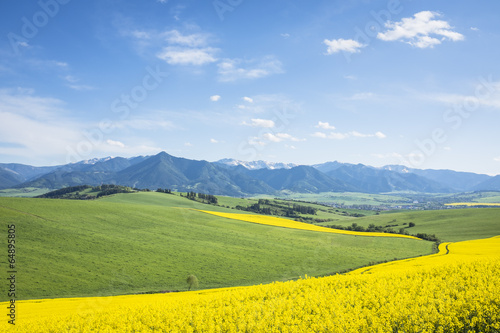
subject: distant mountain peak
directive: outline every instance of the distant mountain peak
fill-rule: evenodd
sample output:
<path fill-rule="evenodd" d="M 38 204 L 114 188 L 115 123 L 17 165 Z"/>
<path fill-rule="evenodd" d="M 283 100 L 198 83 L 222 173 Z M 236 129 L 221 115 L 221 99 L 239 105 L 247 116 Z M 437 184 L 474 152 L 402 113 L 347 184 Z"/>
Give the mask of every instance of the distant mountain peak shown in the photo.
<path fill-rule="evenodd" d="M 216 163 L 234 167 L 238 166 L 242 166 L 250 170 L 268 169 L 272 170 L 279 169 L 290 169 L 297 166 L 296 164 L 290 163 L 270 162 L 261 160 L 255 161 L 244 161 L 228 158 L 214 162 Z"/>
<path fill-rule="evenodd" d="M 114 158 L 115 157 L 109 156 L 108 157 L 100 158 L 94 158 L 80 161 L 74 164 L 86 164 L 93 165 L 100 162 L 105 162 L 110 160 Z"/>

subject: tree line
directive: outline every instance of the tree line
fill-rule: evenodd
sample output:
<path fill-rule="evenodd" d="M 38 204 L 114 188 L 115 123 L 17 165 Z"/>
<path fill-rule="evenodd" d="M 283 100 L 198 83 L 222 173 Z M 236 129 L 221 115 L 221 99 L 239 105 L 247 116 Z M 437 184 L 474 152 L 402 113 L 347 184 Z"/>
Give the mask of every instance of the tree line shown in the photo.
<path fill-rule="evenodd" d="M 192 192 L 187 192 L 186 197 L 191 200 L 205 202 L 203 203 L 214 204 L 218 204 L 218 200 L 216 196 L 208 194 L 198 193 L 191 191 Z M 183 196 L 182 194 L 181 192 L 181 196 Z"/>

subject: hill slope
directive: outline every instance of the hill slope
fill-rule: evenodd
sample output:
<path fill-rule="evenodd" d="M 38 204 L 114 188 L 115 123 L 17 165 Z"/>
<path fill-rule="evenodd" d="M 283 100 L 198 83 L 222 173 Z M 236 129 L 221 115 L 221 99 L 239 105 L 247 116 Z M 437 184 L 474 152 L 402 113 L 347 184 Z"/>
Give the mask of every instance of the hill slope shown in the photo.
<path fill-rule="evenodd" d="M 165 290 L 187 290 L 186 277 L 194 273 L 200 281 L 200 288 L 208 288 L 258 284 L 291 279 L 307 274 L 311 276 L 325 274 L 365 265 L 371 262 L 414 256 L 431 252 L 432 243 L 419 240 L 348 236 L 267 226 L 222 218 L 185 208 L 206 209 L 210 207 L 223 211 L 221 207 L 207 206 L 174 195 L 141 192 L 130 194 L 121 194 L 101 200 L 83 201 L 52 199 L 0 198 L 0 216 L 6 224 L 16 224 L 16 234 L 23 235 L 16 252 L 22 257 L 23 278 L 17 284 L 23 299 L 79 296 L 112 295 Z M 6 257 L 0 260 L 5 265 Z M 0 299 L 6 300 L 6 293 Z"/>

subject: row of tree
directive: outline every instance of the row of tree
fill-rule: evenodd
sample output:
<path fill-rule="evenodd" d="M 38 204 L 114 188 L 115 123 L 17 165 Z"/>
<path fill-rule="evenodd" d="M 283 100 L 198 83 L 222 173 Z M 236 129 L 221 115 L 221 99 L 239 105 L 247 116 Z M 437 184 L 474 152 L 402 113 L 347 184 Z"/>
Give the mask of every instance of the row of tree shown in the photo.
<path fill-rule="evenodd" d="M 269 215 L 282 216 L 296 218 L 300 217 L 299 213 L 300 214 L 316 215 L 317 209 L 309 206 L 296 204 L 297 203 L 290 204 L 288 203 L 284 204 L 276 201 L 272 201 L 267 199 L 259 199 L 258 202 L 248 206 L 244 206 L 238 205 L 235 208 L 239 210 L 248 211 L 260 214 Z"/>
<path fill-rule="evenodd" d="M 216 196 L 208 194 L 198 193 L 191 191 L 192 192 L 187 192 L 186 197 L 189 199 L 196 201 L 201 201 L 210 204 L 218 204 L 218 200 Z"/>
<path fill-rule="evenodd" d="M 171 189 L 165 189 L 159 188 L 155 191 L 161 193 L 173 194 L 172 193 Z"/>

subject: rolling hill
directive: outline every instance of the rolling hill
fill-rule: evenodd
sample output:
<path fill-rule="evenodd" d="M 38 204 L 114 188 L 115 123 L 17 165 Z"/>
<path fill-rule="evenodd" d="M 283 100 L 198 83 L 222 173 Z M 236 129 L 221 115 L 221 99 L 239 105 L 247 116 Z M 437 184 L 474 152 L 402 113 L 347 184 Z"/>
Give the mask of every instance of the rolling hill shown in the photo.
<path fill-rule="evenodd" d="M 420 240 L 384 237 L 360 237 L 276 227 L 245 222 L 214 216 L 195 210 L 200 209 L 234 213 L 231 209 L 198 203 L 176 195 L 151 192 L 126 193 L 95 200 L 33 199 L 27 198 L 0 198 L 0 215 L 5 224 L 15 224 L 17 234 L 23 236 L 16 249 L 22 261 L 22 279 L 18 280 L 19 299 L 108 295 L 183 290 L 187 290 L 186 277 L 190 274 L 197 275 L 202 289 L 256 284 L 295 279 L 306 274 L 313 276 L 346 270 L 380 261 L 416 256 L 432 252 L 433 243 Z M 0 262 L 6 264 L 7 255 Z M 0 299 L 7 300 L 7 292 Z"/>

